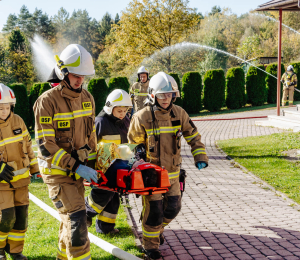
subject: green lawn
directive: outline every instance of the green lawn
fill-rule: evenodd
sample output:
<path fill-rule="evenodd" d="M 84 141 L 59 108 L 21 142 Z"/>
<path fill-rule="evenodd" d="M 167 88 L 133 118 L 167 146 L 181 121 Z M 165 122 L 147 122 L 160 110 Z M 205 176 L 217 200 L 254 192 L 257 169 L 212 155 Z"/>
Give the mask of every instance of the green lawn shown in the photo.
<path fill-rule="evenodd" d="M 26 232 L 26 236 L 24 254 L 30 259 L 38 259 L 42 260 L 49 259 L 56 259 L 57 243 L 58 239 L 59 221 L 43 210 L 32 202 L 30 202 L 29 211 L 29 218 L 28 231 Z M 114 236 L 112 235 L 108 235 L 98 234 L 95 229 L 95 217 L 93 220 L 93 225 L 89 228 L 89 232 L 131 254 L 142 257 L 142 253 L 138 249 L 135 244 L 135 238 L 127 221 L 127 217 L 122 205 L 121 205 L 116 223 L 116 228 L 120 229 L 120 233 Z M 31 193 L 48 205 L 54 208 L 54 207 L 48 195 L 48 190 L 46 184 L 43 183 L 42 179 L 36 179 L 38 180 L 33 180 L 29 187 Z M 91 243 L 91 251 L 92 259 L 118 259 Z M 35 145 L 34 133 L 31 134 L 33 144 Z M 88 187 L 86 190 L 86 196 L 88 195 L 91 189 Z M 37 148 L 33 149 L 37 151 Z"/>
<path fill-rule="evenodd" d="M 271 185 L 276 189 L 286 194 L 290 198 L 300 204 L 300 165 L 299 161 L 295 161 L 287 160 L 282 152 L 294 149 L 300 149 L 300 133 L 282 133 L 280 134 L 275 134 L 266 136 L 252 137 L 237 139 L 218 141 L 218 145 L 222 148 L 224 152 L 247 169 Z"/>
<path fill-rule="evenodd" d="M 56 259 L 57 241 L 58 237 L 59 221 L 44 211 L 32 202 L 30 202 L 29 213 L 29 224 L 26 236 L 24 254 L 30 259 Z M 119 211 L 116 227 L 120 230 L 119 234 L 114 236 L 110 235 L 104 235 L 96 233 L 94 223 L 89 229 L 90 232 L 99 237 L 131 254 L 141 257 L 142 255 L 135 244 L 135 238 L 126 219 L 126 214 L 122 206 Z M 33 180 L 30 186 L 30 192 L 48 205 L 54 208 L 52 203 L 48 195 L 48 190 L 46 185 L 40 180 Z M 91 251 L 92 259 L 118 259 L 91 243 Z M 87 188 L 86 195 L 87 195 L 91 188 Z"/>

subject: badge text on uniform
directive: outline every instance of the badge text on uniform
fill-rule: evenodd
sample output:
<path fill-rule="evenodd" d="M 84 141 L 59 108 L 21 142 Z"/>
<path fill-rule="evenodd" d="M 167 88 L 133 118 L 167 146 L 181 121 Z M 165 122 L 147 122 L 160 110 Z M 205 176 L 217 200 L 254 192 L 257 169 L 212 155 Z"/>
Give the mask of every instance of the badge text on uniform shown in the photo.
<path fill-rule="evenodd" d="M 82 103 L 83 107 L 84 110 L 91 109 L 92 109 L 92 105 L 91 102 L 84 102 Z"/>
<path fill-rule="evenodd" d="M 18 135 L 22 133 L 22 129 L 21 128 L 13 130 L 14 135 Z"/>
<path fill-rule="evenodd" d="M 58 128 L 70 128 L 70 121 L 58 121 Z"/>
<path fill-rule="evenodd" d="M 40 117 L 40 124 L 52 124 L 52 118 L 50 117 Z"/>

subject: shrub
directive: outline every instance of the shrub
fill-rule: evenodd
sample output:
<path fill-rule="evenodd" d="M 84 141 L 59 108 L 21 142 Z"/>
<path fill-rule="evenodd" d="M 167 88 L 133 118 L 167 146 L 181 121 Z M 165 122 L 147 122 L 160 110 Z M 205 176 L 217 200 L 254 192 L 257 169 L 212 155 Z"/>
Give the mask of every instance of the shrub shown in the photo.
<path fill-rule="evenodd" d="M 129 93 L 130 85 L 129 81 L 127 77 L 122 77 L 124 82 L 124 88 L 125 86 L 124 90 Z"/>
<path fill-rule="evenodd" d="M 279 64 L 275 63 L 274 63 L 267 65 L 266 72 L 272 74 L 270 75 L 267 74 L 266 75 L 266 85 L 268 94 L 267 97 L 267 102 L 270 103 L 276 103 L 277 97 L 277 66 Z M 284 72 L 284 66 L 285 65 L 281 64 L 281 77 Z M 276 78 L 272 77 L 273 74 Z M 281 85 L 281 90 L 282 88 L 282 83 Z"/>
<path fill-rule="evenodd" d="M 201 75 L 197 72 L 188 72 L 183 75 L 182 82 L 182 100 L 183 108 L 189 113 L 199 113 L 200 110 L 201 112 L 202 107 L 201 100 L 202 86 L 202 82 Z"/>
<path fill-rule="evenodd" d="M 39 91 L 39 97 L 41 95 L 46 91 L 50 89 L 51 89 L 50 83 L 46 82 L 44 83 L 42 83 Z"/>
<path fill-rule="evenodd" d="M 233 68 L 232 68 L 227 71 L 226 80 L 226 104 L 227 108 L 232 109 L 237 109 L 243 107 L 245 104 L 246 97 L 245 96 L 245 75 L 243 69 L 239 67 L 235 67 Z"/>
<path fill-rule="evenodd" d="M 266 86 L 265 81 L 266 73 L 264 73 L 264 66 L 259 64 L 258 68 L 257 68 L 253 66 L 250 67 L 247 73 L 246 80 L 246 86 L 248 101 L 252 106 L 259 106 L 264 104 L 266 95 Z"/>
<path fill-rule="evenodd" d="M 30 125 L 29 106 L 29 102 L 27 94 L 26 86 L 23 84 L 19 83 L 15 83 L 15 84 L 10 85 L 10 87 L 14 92 L 16 99 L 16 103 L 15 108 L 14 110 L 15 114 L 19 115 L 24 121 L 28 129 Z"/>
<path fill-rule="evenodd" d="M 297 84 L 297 89 L 300 90 L 300 84 L 299 86 L 300 82 L 300 62 L 296 62 L 298 63 L 292 63 L 290 64 L 294 67 L 294 71 L 297 76 L 298 83 Z M 296 101 L 300 101 L 300 92 L 296 91 L 294 93 L 294 100 Z M 282 73 L 283 75 L 284 71 L 284 69 Z"/>
<path fill-rule="evenodd" d="M 106 98 L 108 94 L 108 87 L 105 81 L 105 78 L 98 78 L 94 79 L 91 79 L 88 85 L 88 90 L 92 95 L 94 97 L 96 109 L 96 114 L 97 116 L 102 109 L 105 104 Z"/>
<path fill-rule="evenodd" d="M 116 89 L 122 89 L 126 91 L 127 92 L 129 92 L 130 85 L 128 79 L 125 77 L 115 77 L 110 79 L 108 84 L 109 92 L 111 92 Z"/>
<path fill-rule="evenodd" d="M 181 87 L 180 80 L 178 74 L 174 73 L 169 73 L 169 75 L 173 77 L 175 80 L 178 86 L 178 89 L 180 94 L 180 98 L 177 98 L 175 102 L 175 104 L 182 107 L 182 100 Z"/>
<path fill-rule="evenodd" d="M 42 83 L 36 83 L 31 87 L 29 97 L 29 114 L 30 118 L 29 127 L 32 131 L 34 129 L 35 123 L 33 108 L 34 104 L 39 96 L 39 93 L 41 86 Z"/>
<path fill-rule="evenodd" d="M 225 102 L 225 77 L 224 72 L 221 68 L 216 70 L 210 70 L 205 73 L 204 80 L 204 100 L 203 98 L 204 107 L 208 110 L 212 112 L 213 111 L 219 111 L 223 106 Z"/>

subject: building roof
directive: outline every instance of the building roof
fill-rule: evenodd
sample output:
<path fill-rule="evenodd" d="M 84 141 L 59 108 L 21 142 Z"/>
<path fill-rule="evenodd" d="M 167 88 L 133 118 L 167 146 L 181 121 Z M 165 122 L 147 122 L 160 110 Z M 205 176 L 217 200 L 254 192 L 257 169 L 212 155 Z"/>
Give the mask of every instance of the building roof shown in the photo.
<path fill-rule="evenodd" d="M 259 6 L 255 11 L 272 11 L 281 9 L 284 11 L 300 11 L 300 0 L 271 0 Z"/>

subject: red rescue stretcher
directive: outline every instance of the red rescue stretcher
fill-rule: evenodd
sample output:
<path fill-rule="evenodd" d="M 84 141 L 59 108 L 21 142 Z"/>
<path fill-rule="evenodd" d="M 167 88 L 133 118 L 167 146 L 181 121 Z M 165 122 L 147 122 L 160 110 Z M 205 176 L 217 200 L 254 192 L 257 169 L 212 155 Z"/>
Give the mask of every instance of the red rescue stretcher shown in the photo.
<path fill-rule="evenodd" d="M 99 183 L 91 182 L 92 183 L 86 182 L 84 184 L 86 187 L 92 185 L 100 189 L 107 190 L 124 194 L 132 193 L 140 195 L 146 195 L 161 194 L 165 193 L 169 190 L 170 184 L 169 178 L 167 170 L 156 165 L 149 163 L 144 163 L 131 170 L 119 169 L 117 171 L 117 177 L 116 186 L 117 187 L 113 188 L 106 186 L 108 180 L 104 173 L 100 171 L 97 171 L 101 176 Z M 157 176 L 157 187 L 145 187 L 142 175 L 142 171 L 151 168 L 156 170 Z"/>

